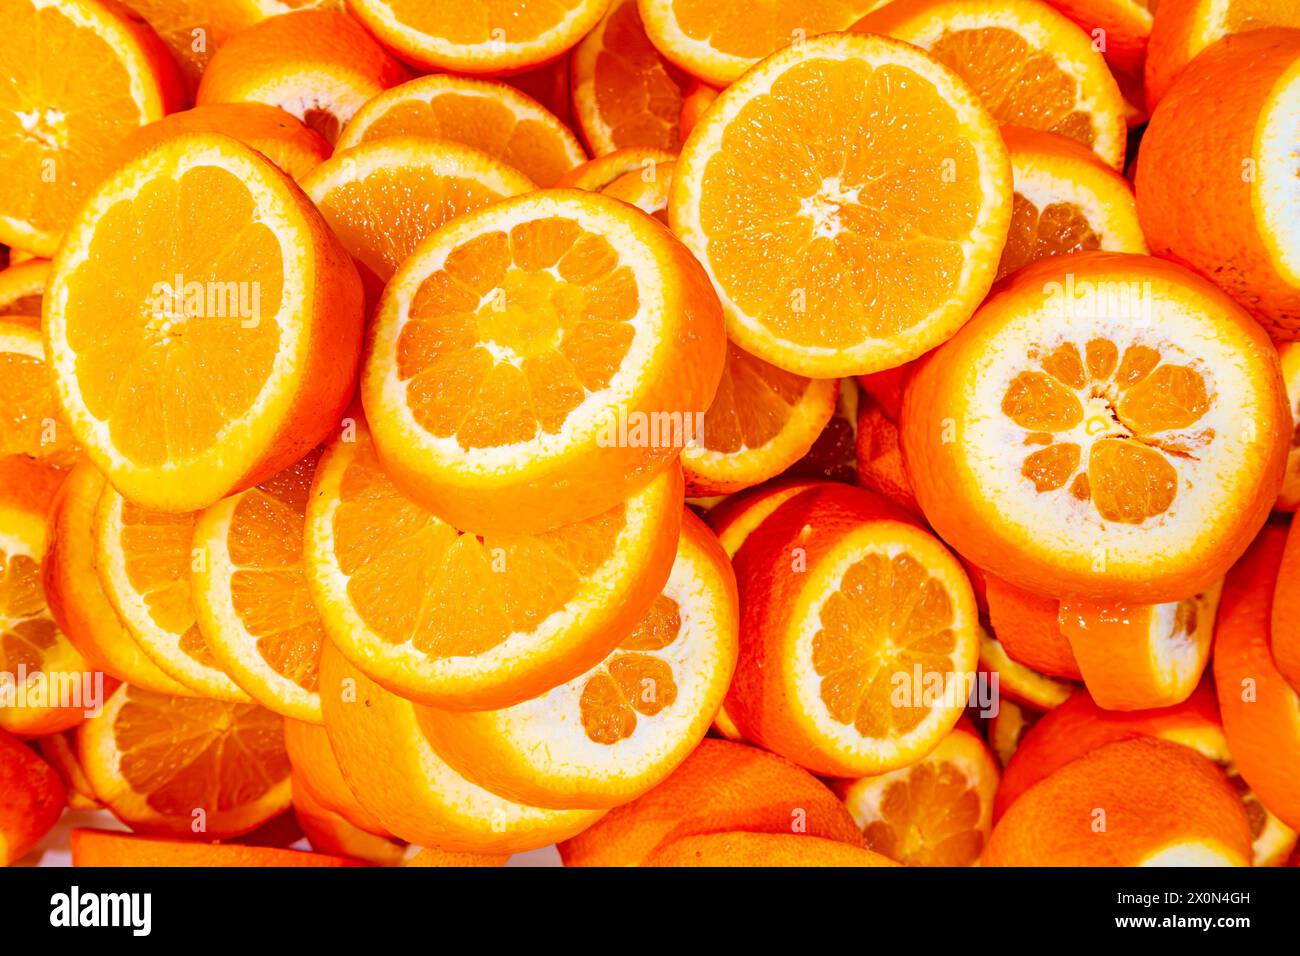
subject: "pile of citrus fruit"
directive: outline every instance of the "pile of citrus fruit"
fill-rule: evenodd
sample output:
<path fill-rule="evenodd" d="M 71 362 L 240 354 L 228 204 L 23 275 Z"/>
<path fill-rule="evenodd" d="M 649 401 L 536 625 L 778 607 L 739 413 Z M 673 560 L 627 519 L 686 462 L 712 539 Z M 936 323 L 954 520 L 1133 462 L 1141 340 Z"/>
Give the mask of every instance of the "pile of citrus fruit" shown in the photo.
<path fill-rule="evenodd" d="M 1300 5 L 1288 0 L 593 0 L 345 0 L 0 0 L 0 814 L 0 863 L 38 859 L 66 808 L 122 825 L 71 830 L 78 865 L 502 865 L 510 855 L 554 845 L 566 866 L 1294 864 L 1300 817 L 1300 470 Z"/>

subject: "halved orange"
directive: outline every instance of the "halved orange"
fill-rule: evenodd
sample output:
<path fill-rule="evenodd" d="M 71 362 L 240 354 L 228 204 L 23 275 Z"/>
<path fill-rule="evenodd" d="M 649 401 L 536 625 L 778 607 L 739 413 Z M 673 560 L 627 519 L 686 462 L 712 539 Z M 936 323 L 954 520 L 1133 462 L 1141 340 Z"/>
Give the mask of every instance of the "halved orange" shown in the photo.
<path fill-rule="evenodd" d="M 651 147 L 674 151 L 681 143 L 680 120 L 688 79 L 664 58 L 648 39 L 635 0 L 612 0 L 603 18 L 574 50 L 572 78 L 574 110 L 584 139 L 593 156 L 603 155 L 624 147 Z"/>
<path fill-rule="evenodd" d="M 391 833 L 413 844 L 453 851 L 511 853 L 535 849 L 579 833 L 596 821 L 606 811 L 542 809 L 515 803 L 481 788 L 456 773 L 435 751 L 421 729 L 416 705 L 383 689 L 350 664 L 331 643 L 326 645 L 321 662 L 321 689 L 326 731 L 342 774 L 360 804 Z"/>
<path fill-rule="evenodd" d="M 333 443 L 320 462 L 308 507 L 305 552 L 313 595 L 330 638 L 349 659 L 382 685 L 408 697 L 448 709 L 499 709 L 528 700 L 599 665 L 649 610 L 671 572 L 684 500 L 679 469 L 666 470 L 627 502 L 595 518 L 538 535 L 463 533 L 403 496 L 383 470 L 364 424 L 356 421 L 354 434 Z"/>
<path fill-rule="evenodd" d="M 919 356 L 950 336 L 966 321 L 991 284 L 1011 217 L 1011 176 L 1005 147 L 988 111 L 957 75 L 914 46 L 866 34 L 836 34 L 809 39 L 772 56 L 720 94 L 681 147 L 670 192 L 669 221 L 708 272 L 722 301 L 730 337 L 737 346 L 787 371 L 823 378 L 887 369 Z"/>
<path fill-rule="evenodd" d="M 180 512 L 205 507 L 230 492 L 252 486 L 302 458 L 334 426 L 351 397 L 361 344 L 362 288 L 351 260 L 309 201 L 269 159 L 230 138 L 216 134 L 174 136 L 122 166 L 106 180 L 77 216 L 55 261 L 45 305 L 44 334 L 61 406 L 86 453 L 121 491 L 140 505 Z"/>
<path fill-rule="evenodd" d="M 308 495 L 320 455 L 319 450 L 259 486 L 226 498 L 200 513 L 193 527 L 191 592 L 197 624 L 216 664 L 252 699 L 281 716 L 318 723 L 322 720 L 317 689 L 319 654 L 325 638 L 322 622 L 312 602 L 303 561 L 303 534 Z"/>
<path fill-rule="evenodd" d="M 434 749 L 466 778 L 504 797 L 531 805 L 564 808 L 609 807 L 629 802 L 658 784 L 676 768 L 704 737 L 727 691 L 736 662 L 739 612 L 731 564 L 711 531 L 687 511 L 669 580 L 646 615 L 599 666 L 526 702 L 498 711 L 457 712 L 423 708 L 419 722 Z"/>
<path fill-rule="evenodd" d="M 689 496 L 729 494 L 779 475 L 808 452 L 834 414 L 840 385 L 837 379 L 811 379 L 781 370 L 729 343 L 723 375 L 712 403 L 703 415 L 701 433 L 682 450 L 681 459 Z"/>
<path fill-rule="evenodd" d="M 1175 601 L 1206 589 L 1223 575 L 1263 523 L 1280 487 L 1291 425 L 1275 351 L 1260 326 L 1217 288 L 1176 264 L 1146 257 L 1104 252 L 1043 259 L 1008 277 L 962 330 L 925 360 L 909 379 L 902 421 L 903 448 L 918 500 L 936 532 L 972 562 L 1023 589 L 1054 597 L 1113 603 Z"/>
<path fill-rule="evenodd" d="M 1278 345 L 1283 376 L 1286 386 L 1288 404 L 1292 410 L 1294 429 L 1291 436 L 1284 483 L 1275 506 L 1278 510 L 1295 512 L 1300 505 L 1300 343 L 1286 342 Z"/>
<path fill-rule="evenodd" d="M 46 259 L 32 259 L 15 264 L 11 257 L 9 266 L 0 271 L 0 319 L 40 328 L 41 307 L 50 268 L 50 261 Z"/>
<path fill-rule="evenodd" d="M 1294 689 L 1300 692 L 1300 523 L 1293 519 L 1289 529 L 1274 591 L 1270 619 L 1270 649 L 1276 667 Z"/>
<path fill-rule="evenodd" d="M 1092 38 L 1067 18 L 1038 0 L 894 0 L 860 20 L 853 29 L 885 34 L 919 46 L 968 81 L 999 124 L 1010 124 L 1060 134 L 1084 144 L 1115 170 L 1122 170 L 1126 144 L 1125 106 L 1121 92 Z"/>
<path fill-rule="evenodd" d="M 998 640 L 989 632 L 981 628 L 980 637 L 979 668 L 982 673 L 997 681 L 998 692 L 1037 711 L 1048 711 L 1064 703 L 1068 698 L 1076 685 L 1066 680 L 1050 677 L 1012 659 Z"/>
<path fill-rule="evenodd" d="M 615 199 L 576 190 L 543 190 L 466 213 L 435 231 L 393 276 L 376 315 L 362 375 L 361 394 L 379 456 L 395 481 L 444 519 L 465 530 L 531 533 L 587 519 L 614 507 L 670 468 L 716 392 L 724 363 L 725 341 L 718 301 L 698 264 L 665 227 Z"/>
<path fill-rule="evenodd" d="M 986 575 L 985 579 L 989 621 L 995 636 L 1009 657 L 1041 674 L 1073 680 L 1081 679 L 1079 668 L 1061 625 L 1061 602 L 1019 588 L 993 575 Z"/>
<path fill-rule="evenodd" d="M 881 499 L 853 487 L 831 484 L 790 498 L 751 534 L 734 558 L 741 600 L 741 655 L 725 706 L 744 737 L 826 776 L 859 776 L 906 767 L 933 749 L 954 726 L 965 707 L 975 675 L 978 651 L 978 617 L 973 594 L 963 568 L 935 537 Z"/>
<path fill-rule="evenodd" d="M 123 132 L 158 119 L 181 106 L 184 96 L 181 74 L 169 51 L 139 15 L 114 0 L 14 0 L 6 5 L 6 27 L 0 45 L 0 61 L 7 65 L 0 83 L 0 165 L 7 171 L 0 189 L 0 242 L 48 257 L 54 253 L 67 226 L 103 176 L 111 170 L 111 157 Z"/>
<path fill-rule="evenodd" d="M 968 866 L 977 862 L 992 828 L 992 805 L 1000 774 L 995 758 L 968 719 L 962 719 L 932 752 L 910 766 L 875 776 L 836 782 L 834 786 L 862 831 L 864 847 L 897 862 L 912 866 Z"/>
<path fill-rule="evenodd" d="M 554 185 L 560 176 L 584 162 L 587 157 L 573 133 L 548 109 L 511 86 L 496 81 L 437 74 L 406 82 L 374 97 L 358 111 L 339 136 L 337 148 L 351 148 L 369 140 L 396 135 L 416 135 L 457 142 L 481 150 L 515 168 L 543 187 Z"/>
<path fill-rule="evenodd" d="M 253 704 L 164 695 L 123 684 L 112 694 L 101 714 L 85 722 L 78 731 L 78 755 L 98 798 L 122 821 L 139 832 L 206 840 L 225 839 L 251 832 L 290 807 L 290 766 L 284 749 L 283 719 Z"/>
<path fill-rule="evenodd" d="M 362 861 L 345 856 L 305 852 L 288 848 L 164 839 L 85 828 L 74 828 L 69 836 L 73 866 L 105 868 L 140 867 L 240 868 L 261 867 L 288 868 L 350 867 L 364 865 Z"/>
<path fill-rule="evenodd" d="M 471 0 L 459 5 L 432 4 L 421 0 L 348 0 L 348 9 L 362 24 L 404 60 L 426 70 L 466 73 L 505 73 L 530 69 L 556 59 L 575 45 L 600 19 L 609 0 L 552 0 L 546 3 L 518 3 L 513 0 Z"/>
<path fill-rule="evenodd" d="M 686 837 L 669 843 L 646 859 L 642 865 L 650 867 L 884 867 L 898 865 L 886 857 L 873 851 L 822 838 L 784 834 L 737 832 L 723 832 Z"/>
<path fill-rule="evenodd" d="M 15 318 L 0 318 L 0 456 L 24 455 L 57 467 L 69 467 L 77 460 L 79 451 L 73 433 L 57 404 L 53 380 L 43 344 L 39 325 Z"/>
<path fill-rule="evenodd" d="M 558 181 L 556 185 L 602 192 L 617 181 L 632 174 L 645 183 L 666 182 L 671 183 L 676 154 L 668 150 L 652 147 L 624 147 L 587 161 L 565 173 Z"/>

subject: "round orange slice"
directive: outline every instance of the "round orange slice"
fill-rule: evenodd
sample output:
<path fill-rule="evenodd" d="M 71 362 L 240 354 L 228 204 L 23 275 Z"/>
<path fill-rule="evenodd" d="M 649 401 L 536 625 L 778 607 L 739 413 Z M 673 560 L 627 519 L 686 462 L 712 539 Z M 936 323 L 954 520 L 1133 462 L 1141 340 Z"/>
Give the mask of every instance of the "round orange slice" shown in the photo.
<path fill-rule="evenodd" d="M 926 359 L 910 378 L 903 413 L 903 448 L 918 500 L 936 532 L 973 563 L 1021 588 L 1054 597 L 1113 603 L 1164 603 L 1203 591 L 1220 578 L 1265 520 L 1280 487 L 1291 426 L 1275 352 L 1261 328 L 1221 291 L 1178 265 L 1147 257 L 1104 253 L 1082 253 L 1035 262 L 1005 280 L 960 333 Z"/>
<path fill-rule="evenodd" d="M 348 9 L 361 23 L 404 60 L 426 70 L 466 73 L 496 73 L 520 71 L 545 64 L 567 52 L 599 21 L 609 0 L 553 0 L 544 4 L 520 3 L 509 0 L 472 0 L 456 5 L 433 4 L 419 0 L 348 0 Z"/>
<path fill-rule="evenodd" d="M 684 493 L 678 468 L 667 469 L 630 500 L 595 518 L 538 535 L 463 533 L 402 495 L 382 468 L 364 424 L 355 422 L 352 435 L 346 430 L 321 458 L 308 507 L 305 552 L 313 595 L 330 638 L 348 658 L 379 683 L 404 696 L 447 709 L 493 709 L 517 705 L 599 665 L 649 610 L 673 567 Z"/>
<path fill-rule="evenodd" d="M 689 496 L 728 494 L 752 486 L 779 474 L 805 456 L 835 413 L 839 384 L 837 379 L 811 379 L 781 370 L 729 343 L 722 379 L 711 406 L 705 411 L 697 441 L 682 450 L 681 460 Z"/>
<path fill-rule="evenodd" d="M 16 317 L 0 318 L 0 456 L 23 455 L 57 467 L 69 467 L 77 461 L 79 451 L 72 431 L 59 409 L 39 326 Z"/>
<path fill-rule="evenodd" d="M 503 710 L 466 712 L 421 709 L 420 724 L 434 749 L 466 778 L 506 798 L 531 805 L 562 808 L 609 807 L 633 800 L 666 778 L 703 739 L 726 693 L 736 663 L 739 613 L 732 567 L 712 532 L 689 512 L 684 516 L 677 556 L 667 583 L 648 613 L 610 655 L 594 669 L 531 700 Z"/>
<path fill-rule="evenodd" d="M 987 110 L 958 76 L 915 47 L 868 34 L 836 34 L 809 39 L 772 56 L 720 94 L 681 148 L 670 192 L 668 220 L 708 272 L 721 298 L 730 337 L 737 346 L 787 371 L 818 378 L 873 372 L 916 358 L 950 336 L 967 320 L 992 283 L 1011 218 L 1011 177 L 1005 147 Z M 898 84 L 907 84 L 908 96 L 896 96 Z"/>
<path fill-rule="evenodd" d="M 255 705 L 163 695 L 124 684 L 111 695 L 101 714 L 85 722 L 78 731 L 78 755 L 98 798 L 122 821 L 139 832 L 207 840 L 226 839 L 251 832 L 289 808 L 291 799 L 290 766 L 284 748 L 283 719 Z"/>
<path fill-rule="evenodd" d="M 421 728 L 416 705 L 383 689 L 350 664 L 331 644 L 327 644 L 321 660 L 321 688 L 326 730 L 342 774 L 361 805 L 390 833 L 417 845 L 464 852 L 512 853 L 535 849 L 577 834 L 595 822 L 606 811 L 544 809 L 515 803 L 483 789 L 456 773 L 432 747 Z"/>
<path fill-rule="evenodd" d="M 1033 261 L 1051 256 L 1093 250 L 1142 254 L 1149 252 L 1138 221 L 1136 201 L 1128 181 L 1075 141 L 1062 136 L 1019 127 L 1004 127 L 1002 132 L 1011 156 L 1014 195 L 1011 226 L 998 271 L 998 279 Z"/>
<path fill-rule="evenodd" d="M 1295 512 L 1300 505 L 1300 343 L 1280 343 L 1278 348 L 1287 394 L 1288 403 L 1292 410 L 1294 426 L 1290 441 L 1284 485 L 1275 506 L 1279 510 Z"/>
<path fill-rule="evenodd" d="M 908 866 L 968 866 L 977 862 L 992 828 L 992 808 L 1000 773 L 995 759 L 968 719 L 962 719 L 934 750 L 909 767 L 852 781 L 837 781 L 835 787 L 863 833 L 863 847 Z"/>
<path fill-rule="evenodd" d="M 32 259 L 15 264 L 11 257 L 11 264 L 0 272 L 0 319 L 40 328 L 41 309 L 50 267 L 49 259 Z"/>
<path fill-rule="evenodd" d="M 748 538 L 735 557 L 742 615 L 740 660 L 725 705 L 743 736 L 822 775 L 857 776 L 886 772 L 913 763 L 936 746 L 961 717 L 975 676 L 978 651 L 977 612 L 973 593 L 963 568 L 935 537 L 875 496 L 848 486 L 832 485 L 795 496 L 775 511 Z"/>
<path fill-rule="evenodd" d="M 650 147 L 624 147 L 585 162 L 569 171 L 560 178 L 556 185 L 595 191 L 602 191 L 631 174 L 644 183 L 671 182 L 676 155 L 672 152 L 662 149 Z"/>
<path fill-rule="evenodd" d="M 300 459 L 333 427 L 350 399 L 361 345 L 362 289 L 352 261 L 306 197 L 268 159 L 229 137 L 207 134 L 173 137 L 124 165 L 105 181 L 78 215 L 55 261 L 45 305 L 44 332 L 60 404 L 86 453 L 122 493 L 143 506 L 179 512 L 206 507 L 225 495 L 260 482 Z M 183 227 L 186 222 L 205 222 L 203 229 Z"/>
<path fill-rule="evenodd" d="M 317 684 L 320 649 L 324 641 L 324 630 L 308 589 L 302 550 L 306 505 L 320 453 L 316 452 L 255 488 L 226 498 L 199 514 L 193 526 L 191 591 L 197 624 L 215 663 L 253 700 L 281 716 L 318 723 L 322 720 Z"/>
<path fill-rule="evenodd" d="M 576 137 L 553 113 L 519 90 L 500 82 L 441 74 L 421 77 L 395 87 L 372 98 L 355 115 L 339 136 L 337 147 L 343 150 L 380 137 L 414 135 L 456 142 L 479 149 L 513 167 L 544 188 L 555 184 L 561 176 L 587 159 Z"/>
<path fill-rule="evenodd" d="M 1011 658 L 1001 643 L 989 632 L 981 628 L 980 636 L 979 667 L 981 673 L 997 681 L 998 692 L 1036 711 L 1048 711 L 1062 704 L 1070 695 L 1076 685 L 1069 681 L 1044 675 Z"/>
<path fill-rule="evenodd" d="M 0 61 L 7 65 L 0 83 L 0 165 L 7 171 L 0 189 L 0 242 L 44 256 L 53 255 L 67 226 L 103 176 L 110 171 L 113 151 L 125 131 L 153 121 L 181 107 L 184 94 L 180 72 L 169 51 L 139 15 L 114 0 L 16 0 L 6 5 L 6 28 L 0 44 Z"/>
<path fill-rule="evenodd" d="M 1059 134 L 1082 143 L 1114 169 L 1122 169 L 1126 145 L 1125 107 L 1122 94 L 1092 38 L 1064 16 L 1038 0 L 895 0 L 863 18 L 853 29 L 885 34 L 921 47 L 968 82 L 1000 124 L 1011 124 Z"/>
<path fill-rule="evenodd" d="M 362 377 L 361 394 L 379 456 L 396 482 L 457 528 L 530 533 L 584 520 L 608 510 L 670 468 L 715 394 L 724 363 L 725 341 L 718 301 L 698 264 L 664 227 L 617 200 L 573 189 L 533 192 L 470 212 L 439 228 L 395 274 L 377 312 Z"/>

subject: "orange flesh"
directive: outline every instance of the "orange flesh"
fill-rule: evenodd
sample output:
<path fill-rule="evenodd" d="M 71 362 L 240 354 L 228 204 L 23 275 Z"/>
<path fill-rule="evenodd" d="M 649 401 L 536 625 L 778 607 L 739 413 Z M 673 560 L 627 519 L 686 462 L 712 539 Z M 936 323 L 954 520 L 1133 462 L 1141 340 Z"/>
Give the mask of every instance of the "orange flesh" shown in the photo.
<path fill-rule="evenodd" d="M 638 310 L 638 290 L 630 267 L 620 265 L 617 253 L 603 237 L 583 231 L 572 219 L 548 218 L 519 224 L 509 231 L 484 234 L 451 251 L 442 270 L 431 275 L 415 294 L 398 341 L 398 374 L 407 385 L 407 404 L 423 429 L 439 437 L 455 436 L 463 448 L 493 447 L 532 440 L 541 432 L 558 433 L 569 415 L 591 393 L 607 386 L 626 354 L 635 333 L 631 323 Z"/>
<path fill-rule="evenodd" d="M 408 643 L 431 657 L 475 655 L 492 649 L 513 632 L 531 632 L 546 617 L 569 602 L 612 553 L 626 520 L 623 505 L 599 516 L 537 536 L 463 535 L 406 499 L 383 473 L 368 437 L 358 440 L 356 454 L 343 475 L 334 526 L 334 552 L 342 572 L 349 577 L 347 593 L 358 614 L 379 637 L 394 644 Z"/>
<path fill-rule="evenodd" d="M 651 718 L 676 700 L 677 688 L 670 665 L 649 653 L 661 650 L 677 640 L 681 627 L 680 607 L 675 601 L 661 594 L 641 622 L 583 687 L 580 702 L 581 720 L 587 736 L 596 743 L 613 744 L 632 735 L 637 725 L 637 714 Z"/>
<path fill-rule="evenodd" d="M 133 590 L 142 596 L 150 615 L 160 628 L 172 634 L 180 634 L 179 649 L 203 666 L 216 668 L 216 662 L 196 623 L 190 579 L 193 558 L 191 548 L 196 516 L 192 514 L 174 514 L 152 511 L 124 501 L 122 507 L 120 543 L 128 579 Z"/>
<path fill-rule="evenodd" d="M 964 267 L 963 244 L 977 221 L 982 199 L 977 153 L 964 137 L 953 108 L 930 82 L 903 66 L 812 59 L 795 64 L 775 80 L 770 92 L 752 97 L 728 124 L 721 147 L 705 167 L 699 214 L 718 284 L 746 314 L 761 316 L 772 332 L 797 343 L 832 348 L 858 344 L 864 336 L 887 337 L 909 328 L 945 304 Z M 834 122 L 816 122 L 830 103 L 839 114 Z M 803 143 L 807 148 L 792 151 L 782 144 Z"/>
<path fill-rule="evenodd" d="M 85 260 L 67 279 L 67 339 L 76 355 L 77 380 L 88 412 L 110 424 L 112 444 L 124 455 L 145 468 L 194 457 L 212 445 L 221 431 L 246 413 L 261 392 L 278 352 L 283 260 L 278 238 L 263 222 L 247 188 L 234 174 L 216 167 L 200 165 L 176 179 L 156 178 L 144 185 L 135 199 L 119 201 L 102 216 Z M 144 260 L 139 245 L 120 241 L 125 235 L 147 237 L 151 251 Z"/>
<path fill-rule="evenodd" d="M 273 671 L 310 691 L 317 687 L 319 658 L 324 632 L 309 593 L 302 558 L 303 531 L 308 494 L 319 455 L 319 450 L 242 496 L 231 519 L 228 541 L 230 557 L 236 569 L 231 578 L 232 603 L 244 627 L 257 638 L 257 650 Z"/>
<path fill-rule="evenodd" d="M 0 673 L 17 676 L 20 665 L 30 674 L 42 669 L 45 652 L 54 646 L 60 634 L 49 614 L 41 585 L 39 563 L 26 555 L 9 555 L 0 549 Z"/>
<path fill-rule="evenodd" d="M 1072 498 L 1092 502 L 1100 515 L 1110 521 L 1135 525 L 1168 511 L 1175 499 L 1180 478 L 1172 460 L 1198 455 L 1214 438 L 1212 429 L 1191 430 L 1210 409 L 1213 395 L 1201 372 L 1188 365 L 1162 364 L 1159 350 L 1134 344 L 1120 357 L 1116 345 L 1105 338 L 1087 342 L 1083 355 L 1074 343 L 1064 343 L 1049 354 L 1031 350 L 1030 356 L 1044 369 L 1020 372 L 1010 384 L 1001 403 L 1004 415 L 1026 430 L 1025 445 L 1031 448 L 1022 464 L 1022 474 L 1033 483 L 1037 493 L 1055 493 L 1067 487 Z M 1054 434 L 1078 427 L 1087 418 L 1090 435 L 1087 450 L 1074 441 L 1055 441 Z"/>
<path fill-rule="evenodd" d="M 647 37 L 636 4 L 630 1 L 614 11 L 605 28 L 602 50 L 597 54 L 594 70 L 594 86 L 596 107 L 615 148 L 631 147 L 674 148 L 680 143 L 680 116 L 687 78 L 663 59 Z"/>
<path fill-rule="evenodd" d="M 863 828 L 863 844 L 867 848 L 909 866 L 968 866 L 978 859 L 985 838 L 978 828 L 981 808 L 978 795 L 961 769 L 947 762 L 936 764 L 923 761 L 911 768 L 906 777 L 889 785 L 881 800 L 880 817 Z"/>
<path fill-rule="evenodd" d="M 43 360 L 18 353 L 0 352 L 0 455 L 22 454 L 45 459 L 71 455 L 73 448 L 70 429 L 62 424 L 57 408 L 48 368 Z"/>
<path fill-rule="evenodd" d="M 712 451 L 728 453 L 761 447 L 778 435 L 808 388 L 809 379 L 784 371 L 742 351 L 729 343 L 724 374 L 714 399 L 706 413 L 702 430 L 705 447 Z"/>
<path fill-rule="evenodd" d="M 893 674 L 910 673 L 919 665 L 923 674 L 949 672 L 957 637 L 953 631 L 954 608 L 947 590 L 912 556 L 904 553 L 893 558 L 874 552 L 854 563 L 844 575 L 839 589 L 828 597 L 820 613 L 821 627 L 813 637 L 813 668 L 823 678 L 820 694 L 833 719 L 842 724 L 853 725 L 864 737 L 879 738 L 912 730 L 928 715 L 928 707 L 893 707 Z"/>
<path fill-rule="evenodd" d="M 823 33 L 845 30 L 872 6 L 859 0 L 825 0 L 815 3 L 791 3 L 787 0 L 750 0 L 746 3 L 719 3 L 714 0 L 673 0 L 672 13 L 683 33 L 695 41 L 708 43 L 717 50 L 736 57 L 759 59 L 787 45 L 800 36 L 807 38 Z"/>
<path fill-rule="evenodd" d="M 1091 227 L 1081 210 L 1073 203 L 1059 202 L 1050 203 L 1041 210 L 1018 193 L 1014 193 L 1010 230 L 997 273 L 999 279 L 1032 262 L 1049 257 L 1083 251 L 1100 249 L 1101 238 Z"/>

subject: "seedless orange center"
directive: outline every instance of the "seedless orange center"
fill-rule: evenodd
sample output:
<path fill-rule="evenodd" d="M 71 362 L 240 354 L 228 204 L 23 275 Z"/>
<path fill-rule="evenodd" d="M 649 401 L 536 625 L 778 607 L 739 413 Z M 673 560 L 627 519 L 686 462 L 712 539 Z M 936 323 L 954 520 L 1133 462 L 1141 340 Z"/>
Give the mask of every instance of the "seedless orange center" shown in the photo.
<path fill-rule="evenodd" d="M 985 837 L 979 828 L 981 813 L 980 800 L 972 782 L 957 765 L 944 761 L 937 764 L 922 762 L 911 769 L 906 776 L 888 785 L 881 799 L 880 819 L 869 822 L 863 829 L 863 843 L 866 848 L 914 866 L 964 866 L 973 863 L 982 851 Z"/>

